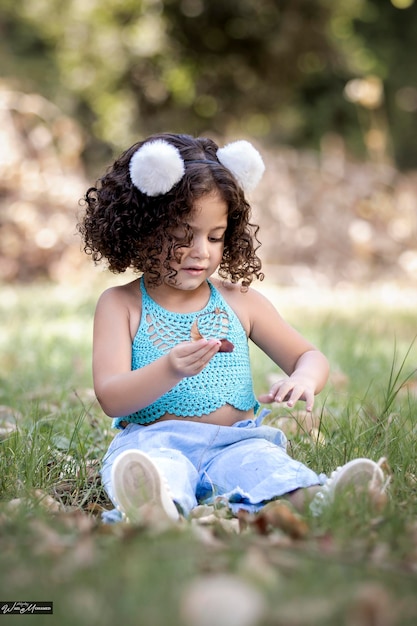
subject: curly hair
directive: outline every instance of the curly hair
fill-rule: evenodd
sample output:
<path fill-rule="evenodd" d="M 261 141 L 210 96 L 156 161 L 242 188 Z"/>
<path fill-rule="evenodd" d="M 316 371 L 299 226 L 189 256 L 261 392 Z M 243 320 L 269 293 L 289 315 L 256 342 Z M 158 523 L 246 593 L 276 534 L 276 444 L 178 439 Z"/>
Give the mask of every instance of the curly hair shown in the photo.
<path fill-rule="evenodd" d="M 259 227 L 250 222 L 251 210 L 242 190 L 229 170 L 220 163 L 216 155 L 218 148 L 215 142 L 207 138 L 195 138 L 188 135 L 163 133 L 151 136 L 143 142 L 138 142 L 122 153 L 95 186 L 88 189 L 83 199 L 86 205 L 85 213 L 77 227 L 83 239 L 84 250 L 97 263 L 106 258 L 110 272 L 121 273 L 129 268 L 146 274 L 150 284 L 159 285 L 166 276 L 173 277 L 176 273 L 169 263 L 173 260 L 179 262 L 181 255 L 180 249 L 192 245 L 192 233 L 187 226 L 187 219 L 192 214 L 196 200 L 216 190 L 228 207 L 227 227 L 225 232 L 223 256 L 217 274 L 234 283 L 241 281 L 242 288 L 247 288 L 255 277 L 262 280 L 261 262 L 256 252 L 260 245 L 257 235 Z M 129 163 L 136 150 L 146 143 L 158 139 L 163 139 L 178 149 L 185 164 L 185 175 L 168 193 L 154 197 L 147 196 L 134 186 L 130 178 Z M 179 229 L 183 229 L 184 237 L 178 240 Z"/>

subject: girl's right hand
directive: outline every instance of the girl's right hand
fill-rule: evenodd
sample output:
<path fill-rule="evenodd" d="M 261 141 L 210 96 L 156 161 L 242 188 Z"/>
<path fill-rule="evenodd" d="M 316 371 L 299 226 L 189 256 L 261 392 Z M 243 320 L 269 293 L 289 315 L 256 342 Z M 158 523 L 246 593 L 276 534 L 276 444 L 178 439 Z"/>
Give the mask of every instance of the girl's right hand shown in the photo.
<path fill-rule="evenodd" d="M 195 341 L 182 342 L 173 347 L 168 354 L 169 363 L 174 372 L 181 377 L 190 377 L 199 374 L 208 364 L 211 359 L 219 350 L 221 344 L 219 340 L 213 339 L 208 340 L 204 339 Z"/>

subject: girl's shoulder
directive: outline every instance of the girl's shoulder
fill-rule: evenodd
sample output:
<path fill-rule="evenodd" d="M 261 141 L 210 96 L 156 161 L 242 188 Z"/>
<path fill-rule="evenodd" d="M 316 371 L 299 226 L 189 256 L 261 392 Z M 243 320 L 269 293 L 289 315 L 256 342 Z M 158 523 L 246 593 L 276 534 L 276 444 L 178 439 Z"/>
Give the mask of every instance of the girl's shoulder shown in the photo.
<path fill-rule="evenodd" d="M 141 318 L 142 304 L 139 278 L 124 285 L 113 286 L 105 290 L 101 295 L 97 303 L 95 315 L 96 324 L 103 322 L 110 327 L 114 327 L 114 325 L 127 323 L 132 339 L 135 335 Z"/>
<path fill-rule="evenodd" d="M 140 279 L 136 279 L 128 283 L 107 288 L 100 296 L 98 302 L 99 305 L 114 306 L 119 306 L 124 307 L 130 303 L 136 306 L 141 302 Z"/>
<path fill-rule="evenodd" d="M 211 278 L 210 280 L 215 288 L 218 290 L 231 307 L 233 303 L 240 304 L 247 306 L 252 303 L 256 305 L 262 296 L 257 290 L 251 287 L 247 289 L 243 290 L 240 284 L 234 283 L 217 278 Z"/>

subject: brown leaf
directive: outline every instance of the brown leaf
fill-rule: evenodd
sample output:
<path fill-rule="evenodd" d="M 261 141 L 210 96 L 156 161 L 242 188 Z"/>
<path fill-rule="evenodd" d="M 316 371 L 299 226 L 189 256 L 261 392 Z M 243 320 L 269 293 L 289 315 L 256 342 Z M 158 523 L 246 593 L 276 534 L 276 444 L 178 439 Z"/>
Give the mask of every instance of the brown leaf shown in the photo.
<path fill-rule="evenodd" d="M 200 332 L 198 326 L 197 319 L 196 319 L 193 324 L 191 328 L 191 341 L 197 341 L 201 339 L 203 339 L 203 337 Z"/>
<path fill-rule="evenodd" d="M 317 428 L 312 428 L 309 433 L 310 436 L 314 444 L 316 444 L 322 446 L 326 445 L 326 440 L 322 432 Z"/>
<path fill-rule="evenodd" d="M 239 565 L 239 573 L 243 575 L 245 579 L 262 586 L 270 589 L 274 592 L 279 584 L 281 579 L 279 569 L 274 567 L 270 561 L 268 552 L 270 550 L 261 549 L 259 546 L 253 545 L 245 551 Z"/>
<path fill-rule="evenodd" d="M 102 512 L 106 510 L 104 507 L 96 502 L 92 502 L 87 504 L 86 509 L 88 513 L 90 513 L 95 516 L 100 516 Z"/>
<path fill-rule="evenodd" d="M 263 595 L 256 587 L 237 576 L 226 574 L 205 575 L 190 583 L 185 589 L 180 600 L 180 611 L 182 622 L 187 626 L 239 626 L 254 626 L 260 623 L 267 610 L 266 603 Z"/>
<path fill-rule="evenodd" d="M 51 513 L 57 513 L 63 509 L 61 503 L 56 500 L 51 496 L 44 491 L 40 489 L 36 489 L 33 493 L 33 495 L 36 499 L 37 503 L 41 505 L 45 510 Z"/>
<path fill-rule="evenodd" d="M 62 504 L 44 491 L 40 489 L 35 489 L 25 497 L 12 499 L 6 503 L 6 510 L 9 512 L 18 512 L 23 509 L 27 508 L 31 508 L 35 505 L 38 505 L 48 512 L 55 514 L 62 510 Z"/>
<path fill-rule="evenodd" d="M 253 526 L 259 534 L 266 535 L 270 533 L 272 529 L 276 528 L 281 530 L 293 539 L 302 539 L 306 537 L 309 529 L 307 523 L 296 513 L 292 509 L 286 502 L 280 501 L 272 501 L 263 507 L 260 512 L 252 516 L 246 514 L 239 511 L 238 517 L 241 524 L 241 531 L 246 525 Z"/>
<path fill-rule="evenodd" d="M 350 382 L 349 376 L 341 370 L 336 370 L 330 373 L 329 382 L 338 390 L 343 390 L 347 388 Z"/>
<path fill-rule="evenodd" d="M 40 519 L 33 518 L 30 524 L 31 532 L 32 530 L 34 536 L 33 543 L 34 555 L 44 555 L 46 554 L 58 556 L 63 555 L 68 549 L 72 547 L 72 540 L 67 536 L 62 534 Z"/>
<path fill-rule="evenodd" d="M 192 325 L 190 333 L 191 341 L 197 341 L 203 338 L 199 330 L 198 325 L 197 318 Z M 229 353 L 233 351 L 234 347 L 233 343 L 228 340 L 224 338 L 220 340 L 219 352 L 224 352 Z M 216 314 L 220 314 L 221 312 L 216 310 Z"/>
<path fill-rule="evenodd" d="M 374 478 L 370 483 L 368 491 L 371 505 L 372 505 L 375 511 L 380 512 L 384 509 L 388 502 L 388 496 L 387 489 L 391 480 L 392 471 L 386 458 L 384 456 L 377 462 L 386 477 L 385 483 L 381 486 Z"/>
<path fill-rule="evenodd" d="M 394 626 L 397 622 L 398 615 L 393 607 L 393 599 L 388 589 L 379 583 L 373 582 L 363 582 L 357 589 L 348 612 L 346 623 L 350 626 L 370 626 L 374 625 L 383 626 Z"/>
<path fill-rule="evenodd" d="M 295 436 L 308 436 L 316 442 L 319 439 L 318 443 L 324 443 L 320 429 L 321 414 L 313 412 L 308 412 L 303 409 L 295 409 L 285 415 L 279 415 L 271 420 L 271 423 L 285 433 L 289 439 Z M 320 438 L 318 436 L 320 431 Z"/>
<path fill-rule="evenodd" d="M 17 430 L 17 422 L 22 420 L 22 414 L 17 411 L 11 407 L 2 405 L 0 408 L 0 438 L 2 439 L 7 437 L 13 432 Z"/>

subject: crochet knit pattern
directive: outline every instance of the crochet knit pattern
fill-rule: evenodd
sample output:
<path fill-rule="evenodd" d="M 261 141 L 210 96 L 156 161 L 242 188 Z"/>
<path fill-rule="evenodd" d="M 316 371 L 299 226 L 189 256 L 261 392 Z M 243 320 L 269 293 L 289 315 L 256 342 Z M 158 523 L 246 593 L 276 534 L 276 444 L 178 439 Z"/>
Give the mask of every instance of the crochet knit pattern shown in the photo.
<path fill-rule="evenodd" d="M 116 428 L 123 421 L 145 424 L 152 423 L 166 413 L 174 414 L 179 417 L 186 417 L 207 415 L 228 403 L 243 412 L 253 408 L 257 412 L 258 404 L 253 389 L 247 337 L 239 319 L 217 289 L 208 281 L 211 293 L 208 303 L 202 310 L 191 313 L 177 313 L 166 310 L 156 303 L 147 292 L 142 277 L 140 284 L 142 299 L 142 310 L 141 321 L 132 346 L 132 370 L 141 368 L 166 354 L 175 344 L 190 340 L 191 327 L 197 318 L 199 330 L 204 338 L 227 339 L 235 345 L 232 353 L 217 353 L 198 375 L 184 378 L 173 388 L 152 404 L 130 415 L 118 418 L 113 422 Z"/>

